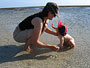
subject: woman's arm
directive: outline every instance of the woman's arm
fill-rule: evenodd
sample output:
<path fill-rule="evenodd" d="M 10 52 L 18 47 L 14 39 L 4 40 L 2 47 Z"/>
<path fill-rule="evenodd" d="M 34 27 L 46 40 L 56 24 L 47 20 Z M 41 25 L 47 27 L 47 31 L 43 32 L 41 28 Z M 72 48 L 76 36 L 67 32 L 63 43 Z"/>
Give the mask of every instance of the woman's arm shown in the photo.
<path fill-rule="evenodd" d="M 28 38 L 28 42 L 27 40 L 26 45 L 32 46 L 35 47 L 37 46 L 47 48 L 51 48 L 51 49 L 55 50 L 60 49 L 55 45 L 53 45 L 45 44 L 39 41 L 39 39 L 41 34 L 43 23 L 42 25 L 42 20 L 39 18 L 34 18 L 32 21 L 33 26 L 34 24 L 34 29 L 31 37 L 30 38 L 29 40 Z M 36 23 L 37 23 L 37 24 L 36 25 Z M 52 48 L 52 47 L 53 47 L 54 48 Z"/>
<path fill-rule="evenodd" d="M 28 46 L 34 46 L 35 48 L 37 44 L 38 46 L 38 42 L 41 32 L 43 24 L 42 26 L 42 20 L 39 18 L 37 17 L 33 19 L 31 23 L 34 25 L 34 29 L 33 30 L 32 35 L 26 42 L 26 47 L 27 45 L 26 49 Z"/>
<path fill-rule="evenodd" d="M 57 33 L 58 32 L 53 32 L 51 29 L 47 28 L 46 28 L 45 32 L 53 35 L 58 36 Z"/>
<path fill-rule="evenodd" d="M 55 32 L 48 28 L 48 22 L 47 20 L 46 25 L 47 25 L 45 31 L 45 32 L 53 35 L 58 36 L 57 33 L 58 32 Z"/>
<path fill-rule="evenodd" d="M 53 26 L 55 25 L 52 24 L 52 28 L 56 30 L 57 30 L 57 28 Z"/>

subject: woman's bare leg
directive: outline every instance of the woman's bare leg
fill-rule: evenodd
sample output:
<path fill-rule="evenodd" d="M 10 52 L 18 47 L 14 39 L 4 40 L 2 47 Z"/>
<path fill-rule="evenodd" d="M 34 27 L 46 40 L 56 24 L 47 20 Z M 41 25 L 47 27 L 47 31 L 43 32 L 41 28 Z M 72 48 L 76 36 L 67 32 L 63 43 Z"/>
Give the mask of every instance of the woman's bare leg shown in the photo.
<path fill-rule="evenodd" d="M 28 52 L 32 52 L 35 48 L 36 46 L 31 44 L 30 41 L 32 40 L 28 39 L 25 44 L 25 50 Z"/>

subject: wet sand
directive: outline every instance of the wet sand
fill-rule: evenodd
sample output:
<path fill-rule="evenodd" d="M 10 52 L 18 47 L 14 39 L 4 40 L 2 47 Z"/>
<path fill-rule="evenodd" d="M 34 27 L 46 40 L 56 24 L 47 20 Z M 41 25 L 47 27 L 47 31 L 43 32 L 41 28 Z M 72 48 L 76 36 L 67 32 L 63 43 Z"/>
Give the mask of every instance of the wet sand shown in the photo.
<path fill-rule="evenodd" d="M 89 28 L 90 22 L 90 8 L 88 7 L 63 7 L 61 8 L 60 9 L 60 15 L 63 23 L 68 26 L 68 32 L 71 36 L 75 38 L 76 46 L 74 49 L 70 49 L 64 48 L 60 51 L 59 52 L 55 52 L 48 49 L 40 49 L 38 48 L 35 52 L 30 54 L 25 51 L 24 50 L 24 44 L 20 44 L 20 43 L 14 41 L 13 36 L 14 35 L 12 35 L 15 28 L 18 24 L 20 22 L 26 17 L 41 10 L 41 9 L 38 8 L 38 9 L 33 8 L 20 10 L 21 9 L 5 10 L 0 10 L 0 68 L 90 68 L 90 26 Z M 59 41 L 58 38 L 48 34 L 44 33 L 43 34 L 40 38 L 41 41 L 48 44 L 54 44 L 59 45 Z M 52 30 L 51 25 L 52 23 L 56 23 L 55 25 L 56 27 L 59 19 L 55 18 L 49 23 L 49 28 L 51 28 Z"/>

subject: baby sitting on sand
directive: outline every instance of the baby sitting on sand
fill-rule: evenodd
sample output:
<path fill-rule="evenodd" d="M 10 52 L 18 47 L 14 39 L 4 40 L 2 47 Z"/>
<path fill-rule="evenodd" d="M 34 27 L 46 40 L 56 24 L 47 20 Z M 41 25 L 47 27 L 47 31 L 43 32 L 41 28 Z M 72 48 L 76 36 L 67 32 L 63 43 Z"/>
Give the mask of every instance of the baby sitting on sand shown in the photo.
<path fill-rule="evenodd" d="M 60 48 L 61 50 L 63 46 L 68 46 L 70 48 L 74 48 L 75 47 L 75 43 L 74 38 L 73 38 L 68 34 L 67 33 L 67 25 L 66 27 L 63 23 L 62 25 L 61 19 L 58 24 L 58 27 L 57 28 L 53 26 L 55 25 L 52 24 L 52 28 L 56 30 L 58 35 L 58 37 L 60 40 Z"/>

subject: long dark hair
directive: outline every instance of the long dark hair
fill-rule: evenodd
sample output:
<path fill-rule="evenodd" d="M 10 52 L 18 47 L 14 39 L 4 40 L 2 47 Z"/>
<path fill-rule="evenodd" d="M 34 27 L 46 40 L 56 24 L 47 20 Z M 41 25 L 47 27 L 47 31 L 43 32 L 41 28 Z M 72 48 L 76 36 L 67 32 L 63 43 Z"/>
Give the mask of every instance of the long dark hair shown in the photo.
<path fill-rule="evenodd" d="M 57 14 L 59 9 L 56 3 L 50 2 L 49 1 L 43 9 L 42 12 L 45 17 L 49 16 L 48 15 L 48 13 L 49 11 L 53 13 L 53 14 Z"/>
<path fill-rule="evenodd" d="M 47 17 L 48 15 L 49 10 L 48 10 L 47 6 L 45 6 L 42 11 L 42 15 L 43 13 L 44 17 Z"/>

